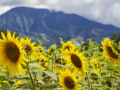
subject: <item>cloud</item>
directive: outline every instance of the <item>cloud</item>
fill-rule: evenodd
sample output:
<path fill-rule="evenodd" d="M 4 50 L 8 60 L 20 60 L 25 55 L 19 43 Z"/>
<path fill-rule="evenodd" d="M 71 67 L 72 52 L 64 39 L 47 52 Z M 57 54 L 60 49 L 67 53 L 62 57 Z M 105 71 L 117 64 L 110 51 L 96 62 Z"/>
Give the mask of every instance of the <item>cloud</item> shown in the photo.
<path fill-rule="evenodd" d="M 120 1 L 118 0 L 28 0 L 30 1 L 26 0 L 1 0 L 0 7 L 0 13 L 3 13 L 13 7 L 20 6 L 26 6 L 38 8 L 44 8 L 53 9 L 57 11 L 63 11 L 67 13 L 75 13 L 92 20 L 104 23 L 105 24 L 112 24 L 117 26 L 120 27 L 119 25 L 120 21 L 120 14 L 119 10 L 120 6 Z"/>
<path fill-rule="evenodd" d="M 0 14 L 2 14 L 11 9 L 13 7 L 7 6 L 3 6 L 5 7 L 0 6 Z"/>

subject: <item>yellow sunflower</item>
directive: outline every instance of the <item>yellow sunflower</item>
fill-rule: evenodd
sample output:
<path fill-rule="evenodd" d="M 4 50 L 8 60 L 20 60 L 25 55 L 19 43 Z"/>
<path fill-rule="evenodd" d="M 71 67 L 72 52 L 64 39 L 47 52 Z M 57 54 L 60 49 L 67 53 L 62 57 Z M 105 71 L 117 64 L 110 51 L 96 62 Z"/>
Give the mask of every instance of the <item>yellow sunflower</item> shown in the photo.
<path fill-rule="evenodd" d="M 69 65 L 72 65 L 77 72 L 80 71 L 81 71 L 82 74 L 86 74 L 84 73 L 87 72 L 87 67 L 86 66 L 87 62 L 84 60 L 86 59 L 83 55 L 82 53 L 78 53 L 78 51 L 75 51 L 72 49 L 71 48 L 69 52 L 67 49 L 66 54 L 68 57 L 69 58 L 65 60 L 67 60 Z"/>
<path fill-rule="evenodd" d="M 28 61 L 27 60 L 25 57 L 25 53 L 26 55 L 25 51 L 22 50 L 23 48 L 22 44 L 18 41 L 18 38 L 15 38 L 15 34 L 14 32 L 12 36 L 10 32 L 11 31 L 7 31 L 7 37 L 5 36 L 3 32 L 1 32 L 1 34 L 3 39 L 4 40 L 0 39 L 0 63 L 3 67 L 3 69 L 7 69 L 7 71 L 11 73 L 13 75 L 14 75 L 17 73 L 19 74 L 25 71 L 22 69 L 21 63 L 22 64 L 26 65 L 24 61 Z"/>
<path fill-rule="evenodd" d="M 22 38 L 20 40 L 24 47 L 25 46 L 25 50 L 27 54 L 29 53 L 29 55 L 28 56 L 30 59 L 35 59 L 37 55 L 36 51 L 33 51 L 36 50 L 36 47 L 34 45 L 35 45 L 35 42 L 31 43 L 31 39 L 28 39 L 28 38 L 25 39 L 25 38 Z M 30 52 L 30 53 L 29 52 Z"/>
<path fill-rule="evenodd" d="M 44 52 L 43 48 L 44 49 L 42 46 L 37 46 L 36 49 L 41 49 L 39 50 L 38 51 L 39 54 L 43 54 Z"/>
<path fill-rule="evenodd" d="M 61 56 L 63 57 L 59 60 L 57 61 L 55 61 L 54 66 L 54 71 L 58 73 L 62 71 L 60 70 L 64 70 L 66 67 L 65 68 L 66 64 L 66 61 L 64 60 L 65 56 Z"/>
<path fill-rule="evenodd" d="M 119 63 L 120 65 L 120 54 L 117 52 L 113 46 L 111 41 L 109 40 L 111 39 L 105 38 L 102 42 L 102 47 L 103 51 L 104 55 L 103 53 L 104 57 L 105 57 L 109 59 L 113 62 L 115 63 Z"/>
<path fill-rule="evenodd" d="M 76 48 L 77 47 L 73 44 L 72 43 L 71 41 L 67 41 L 67 42 L 62 44 L 61 52 L 65 52 L 65 50 L 70 50 L 71 49 L 75 50 Z"/>
<path fill-rule="evenodd" d="M 92 66 L 94 71 L 96 72 L 94 73 L 99 73 L 100 71 L 98 61 L 98 60 L 94 58 L 92 59 L 91 60 L 91 66 Z"/>
<path fill-rule="evenodd" d="M 78 83 L 78 79 L 77 81 L 75 73 L 71 73 L 68 69 L 67 71 L 62 71 L 60 76 L 59 79 L 60 85 L 66 90 L 79 90 L 79 87 L 82 86 L 76 83 Z"/>
<path fill-rule="evenodd" d="M 56 65 L 58 64 L 54 64 L 54 72 L 58 73 L 61 72 L 62 68 L 63 67 Z"/>
<path fill-rule="evenodd" d="M 45 56 L 41 55 L 40 56 L 40 64 L 41 68 L 39 69 L 43 70 L 47 69 L 45 68 L 48 64 L 48 60 Z"/>
<path fill-rule="evenodd" d="M 21 87 L 23 83 L 21 82 L 23 81 L 19 80 L 13 85 L 16 86 Z"/>

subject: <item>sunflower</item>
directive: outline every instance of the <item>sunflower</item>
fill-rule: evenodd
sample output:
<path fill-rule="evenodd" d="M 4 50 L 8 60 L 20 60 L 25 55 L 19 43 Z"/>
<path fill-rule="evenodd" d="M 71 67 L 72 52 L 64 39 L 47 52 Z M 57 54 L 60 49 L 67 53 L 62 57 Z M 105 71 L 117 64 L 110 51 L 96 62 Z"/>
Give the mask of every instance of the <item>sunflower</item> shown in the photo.
<path fill-rule="evenodd" d="M 98 66 L 98 61 L 94 58 L 92 59 L 91 60 L 91 65 L 93 68 L 97 68 Z"/>
<path fill-rule="evenodd" d="M 102 42 L 102 47 L 103 45 L 102 50 L 103 48 L 104 57 L 108 58 L 109 59 L 114 63 L 120 63 L 120 55 L 115 49 L 113 46 L 111 41 L 109 40 L 111 39 L 105 38 Z"/>
<path fill-rule="evenodd" d="M 13 85 L 16 86 L 21 87 L 23 83 L 21 82 L 23 81 L 19 80 Z"/>
<path fill-rule="evenodd" d="M 27 39 L 21 38 L 20 40 L 23 45 L 24 47 L 25 45 L 25 50 L 28 55 L 29 58 L 31 59 L 35 59 L 37 55 L 36 51 L 33 51 L 37 49 L 36 48 L 34 45 L 35 45 L 35 42 L 31 43 L 31 39 L 25 38 Z"/>
<path fill-rule="evenodd" d="M 48 60 L 45 56 L 41 55 L 39 56 L 40 58 L 40 62 L 41 70 L 45 70 L 47 68 L 45 68 L 48 64 Z"/>
<path fill-rule="evenodd" d="M 18 38 L 19 37 L 15 38 L 15 34 L 14 32 L 12 36 L 10 32 L 11 31 L 7 31 L 7 37 L 5 36 L 3 32 L 1 32 L 2 38 L 4 39 L 0 39 L 0 63 L 3 67 L 3 69 L 7 69 L 7 71 L 11 73 L 13 75 L 14 75 L 17 73 L 19 74 L 25 71 L 23 70 L 21 65 L 22 64 L 26 65 L 24 61 L 28 61 L 27 60 L 25 57 L 25 53 L 26 55 L 25 51 L 22 50 L 23 48 L 22 44 L 19 42 Z"/>
<path fill-rule="evenodd" d="M 67 57 L 63 56 L 61 58 L 55 61 L 54 66 L 54 71 L 58 73 L 62 71 L 61 70 L 65 69 L 66 68 L 65 65 L 66 67 L 66 62 L 64 58 L 65 58 Z"/>
<path fill-rule="evenodd" d="M 86 63 L 85 58 L 82 53 L 78 53 L 78 51 L 74 51 L 73 49 L 70 49 L 70 51 L 67 50 L 65 54 L 69 57 L 66 59 L 68 61 L 68 65 L 72 65 L 77 72 L 80 71 L 81 71 L 82 74 L 86 74 L 84 73 L 87 72 L 87 66 L 86 68 L 87 61 Z"/>
<path fill-rule="evenodd" d="M 58 73 L 61 72 L 62 68 L 63 70 L 62 66 L 59 66 L 59 64 L 54 64 L 54 72 Z"/>
<path fill-rule="evenodd" d="M 77 47 L 73 44 L 72 43 L 71 41 L 67 41 L 67 42 L 62 44 L 61 52 L 65 52 L 65 50 L 69 50 L 70 52 L 70 48 L 71 49 L 75 50 L 76 48 Z"/>
<path fill-rule="evenodd" d="M 43 48 L 44 49 L 42 46 L 37 46 L 36 49 L 41 49 L 39 50 L 38 51 L 39 54 L 43 54 L 44 52 Z"/>
<path fill-rule="evenodd" d="M 94 71 L 96 72 L 94 73 L 99 73 L 100 71 L 98 61 L 98 60 L 94 58 L 92 59 L 91 60 L 91 66 L 92 66 Z"/>
<path fill-rule="evenodd" d="M 78 83 L 78 79 L 77 81 L 75 73 L 71 73 L 68 69 L 67 71 L 62 71 L 60 76 L 59 79 L 60 85 L 66 90 L 79 90 L 79 87 L 82 86 L 76 83 Z"/>

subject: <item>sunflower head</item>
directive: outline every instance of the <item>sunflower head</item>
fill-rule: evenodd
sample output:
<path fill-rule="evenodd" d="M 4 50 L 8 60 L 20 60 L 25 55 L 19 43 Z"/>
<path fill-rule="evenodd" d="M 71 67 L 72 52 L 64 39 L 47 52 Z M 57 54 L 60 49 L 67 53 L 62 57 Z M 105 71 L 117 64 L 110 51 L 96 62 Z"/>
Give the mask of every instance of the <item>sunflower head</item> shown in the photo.
<path fill-rule="evenodd" d="M 43 48 L 44 49 L 42 46 L 37 46 L 36 49 L 40 49 L 38 51 L 38 53 L 43 54 L 44 52 Z"/>
<path fill-rule="evenodd" d="M 70 51 L 66 51 L 66 53 L 64 54 L 66 54 L 68 58 L 67 57 L 68 64 L 72 66 L 77 72 L 80 71 L 81 71 L 82 74 L 86 74 L 84 73 L 87 72 L 87 67 L 86 66 L 87 62 L 84 60 L 86 59 L 83 55 L 82 53 L 78 53 L 78 51 L 73 51 L 75 50 L 70 49 Z"/>
<path fill-rule="evenodd" d="M 120 55 L 115 49 L 113 46 L 111 41 L 109 40 L 111 39 L 105 38 L 102 42 L 102 47 L 104 55 L 104 57 L 105 57 L 111 60 L 111 61 L 116 63 L 120 63 Z"/>
<path fill-rule="evenodd" d="M 98 68 L 98 63 L 97 59 L 93 58 L 92 60 L 91 58 L 91 66 L 94 68 Z"/>
<path fill-rule="evenodd" d="M 79 90 L 80 85 L 75 83 L 79 82 L 78 81 L 76 78 L 76 77 L 75 73 L 71 73 L 68 69 L 67 71 L 62 71 L 60 76 L 59 79 L 60 84 L 64 89 L 69 90 Z"/>
<path fill-rule="evenodd" d="M 60 73 L 63 68 L 60 66 L 58 65 L 60 64 L 54 64 L 54 72 L 59 73 Z"/>
<path fill-rule="evenodd" d="M 92 66 L 94 71 L 96 72 L 94 73 L 99 73 L 100 72 L 99 68 L 99 64 L 97 59 L 93 58 L 92 60 L 91 58 L 91 66 Z"/>
<path fill-rule="evenodd" d="M 35 52 L 36 48 L 35 45 L 34 47 L 35 43 L 34 41 L 32 44 L 31 39 L 26 38 L 25 40 L 25 38 L 21 38 L 20 40 L 23 45 L 25 48 L 26 49 L 24 49 L 26 53 L 27 53 L 29 58 L 31 59 L 35 59 L 37 55 L 36 50 Z"/>
<path fill-rule="evenodd" d="M 22 82 L 23 81 L 19 80 L 14 84 L 14 86 L 18 86 L 21 87 L 22 86 Z"/>
<path fill-rule="evenodd" d="M 58 73 L 62 71 L 61 70 L 65 69 L 66 67 L 65 68 L 66 64 L 66 59 L 65 61 L 66 57 L 64 56 L 62 56 L 62 58 L 57 59 L 54 64 L 54 71 Z"/>
<path fill-rule="evenodd" d="M 77 47 L 73 44 L 72 43 L 71 41 L 67 41 L 67 42 L 62 44 L 61 52 L 65 52 L 65 50 L 69 50 L 70 52 L 70 48 L 71 49 L 75 50 L 76 48 Z"/>
<path fill-rule="evenodd" d="M 48 60 L 45 56 L 41 55 L 39 56 L 40 58 L 40 62 L 41 70 L 45 70 L 47 68 L 45 68 L 48 64 Z"/>
<path fill-rule="evenodd" d="M 48 60 L 45 56 L 41 55 L 40 58 L 41 66 L 46 66 L 47 64 L 46 63 Z"/>
<path fill-rule="evenodd" d="M 7 37 L 5 36 L 3 32 L 1 32 L 1 33 L 3 40 L 1 38 L 0 43 L 0 51 L 1 57 L 0 55 L 1 59 L 0 57 L 0 63 L 3 67 L 4 69 L 6 68 L 8 72 L 10 72 L 12 74 L 24 72 L 23 71 L 21 64 L 24 64 L 25 65 L 24 59 L 26 62 L 27 60 L 24 55 L 26 54 L 23 50 L 22 51 L 23 47 L 21 43 L 19 42 L 18 38 L 15 38 L 15 34 L 14 32 L 12 36 L 10 32 L 11 31 L 7 31 Z"/>

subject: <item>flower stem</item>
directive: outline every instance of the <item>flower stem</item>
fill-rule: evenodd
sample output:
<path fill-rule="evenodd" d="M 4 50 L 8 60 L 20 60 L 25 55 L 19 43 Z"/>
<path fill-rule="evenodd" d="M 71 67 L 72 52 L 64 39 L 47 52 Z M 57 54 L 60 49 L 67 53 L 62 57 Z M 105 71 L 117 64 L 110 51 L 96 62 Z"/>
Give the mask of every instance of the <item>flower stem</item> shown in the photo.
<path fill-rule="evenodd" d="M 91 90 L 90 79 L 87 71 L 86 75 L 88 80 L 88 90 Z"/>
<path fill-rule="evenodd" d="M 32 86 L 32 90 L 35 90 L 34 80 L 31 73 L 30 74 L 29 63 L 27 63 L 27 67 L 28 67 L 27 71 L 30 77 L 31 82 Z"/>

